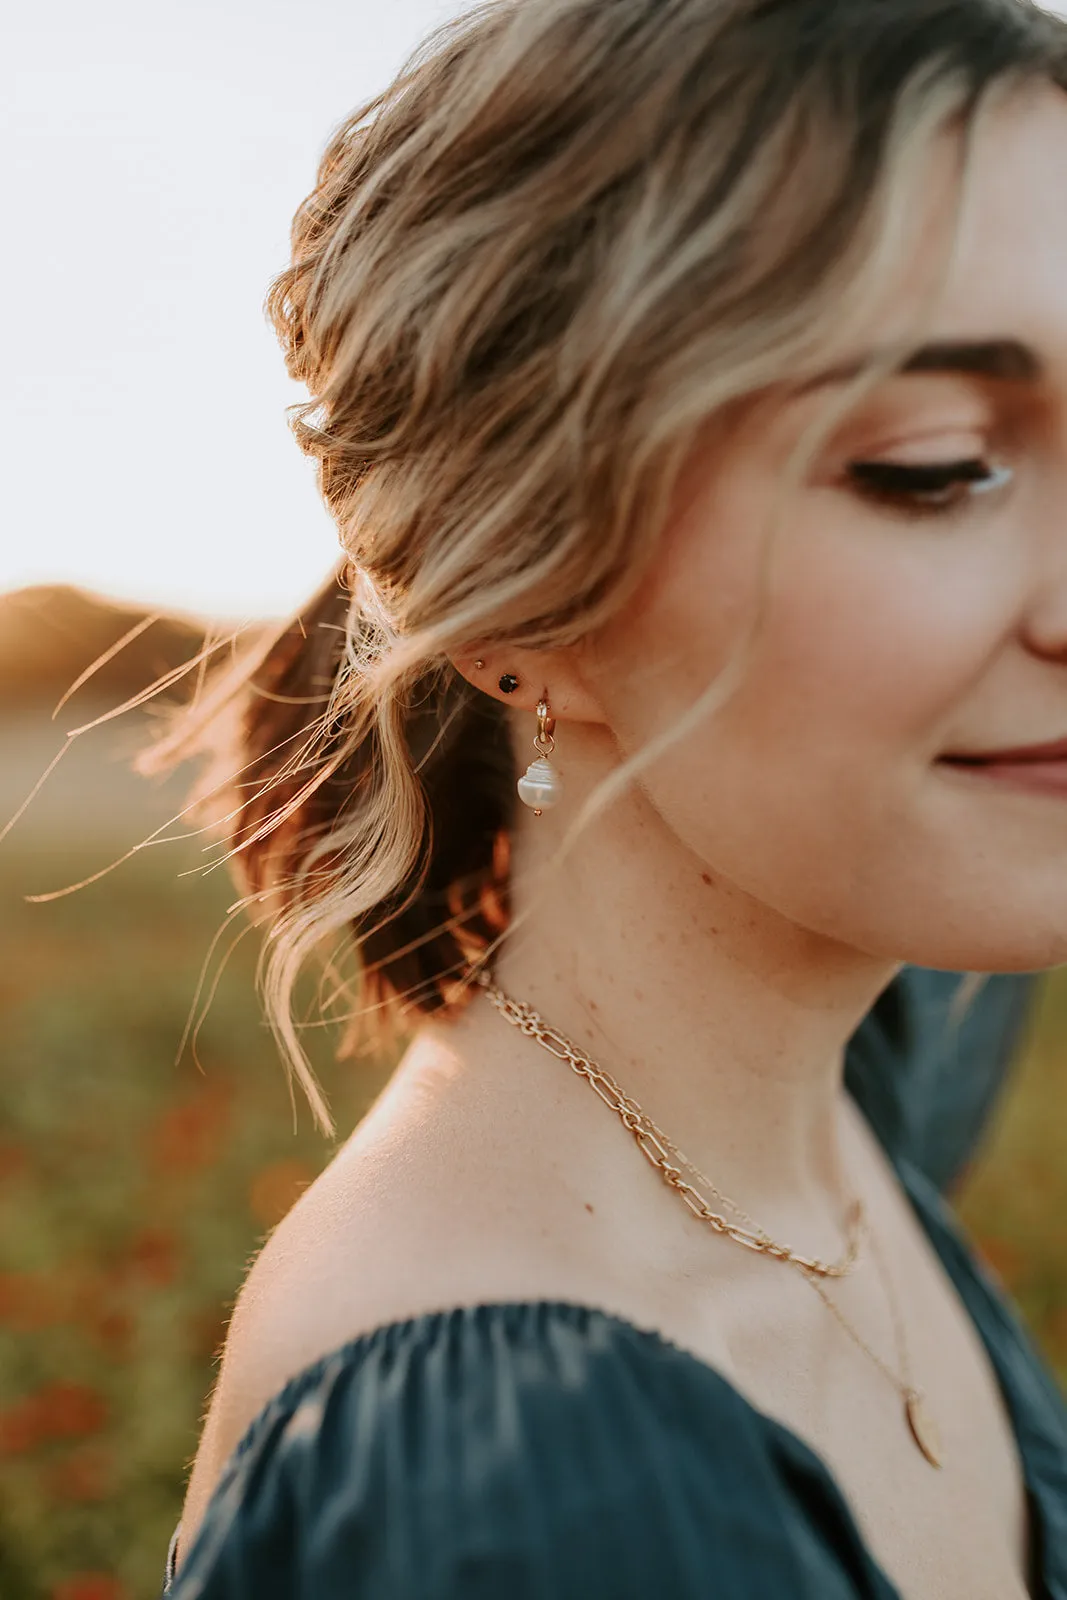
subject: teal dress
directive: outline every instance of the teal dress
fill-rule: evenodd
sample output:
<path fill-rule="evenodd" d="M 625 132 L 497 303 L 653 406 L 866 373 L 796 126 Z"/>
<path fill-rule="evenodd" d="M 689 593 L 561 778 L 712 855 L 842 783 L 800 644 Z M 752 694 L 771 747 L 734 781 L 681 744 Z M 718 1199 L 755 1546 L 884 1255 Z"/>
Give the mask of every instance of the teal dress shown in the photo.
<path fill-rule="evenodd" d="M 252 1422 L 228 1463 L 166 1600 L 690 1600 L 899 1600 L 899 1593 L 865 1544 L 846 1498 L 823 1460 L 793 1432 L 753 1406 L 717 1370 L 654 1332 L 592 1305 L 531 1299 L 445 1309 L 384 1325 L 353 1339 L 295 1375 Z M 998 979 L 986 989 L 954 1045 L 943 1034 L 948 975 L 916 974 L 886 995 L 850 1048 L 848 1084 L 885 1144 L 909 1199 L 985 1344 L 1013 1421 L 1025 1477 L 1031 1529 L 1029 1588 L 1034 1600 L 1067 1600 L 1067 1405 L 1010 1305 L 970 1248 L 940 1193 L 964 1163 L 1009 1062 L 1029 988 L 1021 979 Z"/>

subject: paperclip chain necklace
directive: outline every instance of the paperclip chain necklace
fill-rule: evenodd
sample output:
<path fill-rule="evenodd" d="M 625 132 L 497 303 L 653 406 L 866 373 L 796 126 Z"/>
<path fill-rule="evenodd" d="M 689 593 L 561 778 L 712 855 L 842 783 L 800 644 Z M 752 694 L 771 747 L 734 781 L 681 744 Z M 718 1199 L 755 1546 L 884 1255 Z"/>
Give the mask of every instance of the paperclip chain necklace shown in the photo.
<path fill-rule="evenodd" d="M 778 1243 L 698 1170 L 604 1068 L 587 1056 L 527 1004 L 509 997 L 482 968 L 472 974 L 498 1012 L 509 1022 L 558 1059 L 565 1060 L 619 1118 L 632 1135 L 638 1147 L 667 1185 L 676 1191 L 693 1215 L 717 1232 L 752 1250 L 793 1265 L 817 1292 L 840 1325 L 900 1392 L 911 1437 L 927 1461 L 938 1469 L 943 1464 L 938 1430 L 926 1408 L 923 1393 L 913 1384 L 906 1335 L 884 1263 L 871 1233 L 869 1237 L 891 1309 L 902 1377 L 893 1372 L 859 1335 L 824 1289 L 820 1278 L 848 1276 L 859 1258 L 859 1240 L 867 1218 L 861 1201 L 854 1202 L 848 1210 L 848 1244 L 843 1259 L 834 1265 L 804 1256 Z M 713 1210 L 703 1195 L 682 1177 L 682 1167 L 750 1226 L 741 1228 Z"/>

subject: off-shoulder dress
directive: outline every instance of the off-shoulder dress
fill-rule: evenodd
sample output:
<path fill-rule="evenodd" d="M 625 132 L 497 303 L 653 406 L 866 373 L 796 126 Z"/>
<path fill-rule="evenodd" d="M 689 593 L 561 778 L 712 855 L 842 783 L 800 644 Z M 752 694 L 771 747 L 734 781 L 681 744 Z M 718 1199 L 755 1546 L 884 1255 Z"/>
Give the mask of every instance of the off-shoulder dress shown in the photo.
<path fill-rule="evenodd" d="M 898 1591 L 865 1544 L 843 1493 L 825 1463 L 797 1435 L 754 1407 L 716 1370 L 659 1335 L 593 1305 L 530 1299 L 441 1309 L 364 1332 L 292 1377 L 252 1422 L 227 1463 L 191 1547 L 172 1578 L 177 1528 L 167 1564 L 166 1600 L 659 1600 L 899 1600 Z M 1027 1489 L 1031 1534 L 1029 1587 L 1034 1600 L 1067 1600 L 1067 1405 L 1004 1292 L 973 1251 L 942 1193 L 968 1158 L 1012 1057 L 1031 988 L 1024 978 L 995 978 L 978 998 L 954 1041 L 943 1029 L 956 977 L 908 969 L 884 995 L 849 1046 L 847 1085 L 884 1144 L 904 1189 L 987 1349 L 1016 1433 Z"/>

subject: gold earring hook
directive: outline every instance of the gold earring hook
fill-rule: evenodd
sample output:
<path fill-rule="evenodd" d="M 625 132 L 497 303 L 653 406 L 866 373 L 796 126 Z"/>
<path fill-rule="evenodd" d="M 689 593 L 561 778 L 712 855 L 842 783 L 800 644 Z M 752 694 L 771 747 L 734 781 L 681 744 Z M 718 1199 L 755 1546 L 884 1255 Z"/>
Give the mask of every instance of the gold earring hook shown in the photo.
<path fill-rule="evenodd" d="M 543 693 L 537 707 L 538 733 L 533 742 L 535 747 L 541 755 L 547 758 L 555 747 L 555 742 L 552 736 L 556 720 L 550 713 L 547 688 Z"/>

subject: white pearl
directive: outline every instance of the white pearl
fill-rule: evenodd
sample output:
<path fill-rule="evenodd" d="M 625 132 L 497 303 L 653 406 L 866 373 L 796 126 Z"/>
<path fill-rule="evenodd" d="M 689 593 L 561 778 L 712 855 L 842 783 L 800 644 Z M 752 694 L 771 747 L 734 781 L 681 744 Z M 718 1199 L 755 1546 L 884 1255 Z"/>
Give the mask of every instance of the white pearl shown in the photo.
<path fill-rule="evenodd" d="M 546 758 L 540 757 L 531 763 L 523 777 L 519 779 L 517 785 L 519 796 L 526 805 L 538 811 L 548 809 L 555 805 L 562 796 L 562 785 L 560 777 L 556 770 Z"/>

